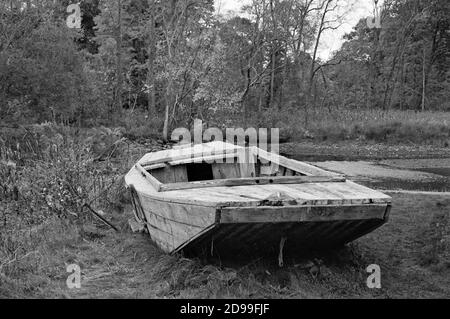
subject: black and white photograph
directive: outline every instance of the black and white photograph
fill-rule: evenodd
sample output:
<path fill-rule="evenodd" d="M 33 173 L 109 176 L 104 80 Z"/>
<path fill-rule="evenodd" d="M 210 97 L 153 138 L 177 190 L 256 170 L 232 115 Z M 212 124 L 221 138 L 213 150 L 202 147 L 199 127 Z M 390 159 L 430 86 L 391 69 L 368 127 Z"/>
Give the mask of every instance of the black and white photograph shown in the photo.
<path fill-rule="evenodd" d="M 306 299 L 324 300 L 450 299 L 450 0 L 0 0 L 0 299 L 107 299 L 144 300 L 174 318 L 274 317 L 287 307 L 298 310 Z"/>

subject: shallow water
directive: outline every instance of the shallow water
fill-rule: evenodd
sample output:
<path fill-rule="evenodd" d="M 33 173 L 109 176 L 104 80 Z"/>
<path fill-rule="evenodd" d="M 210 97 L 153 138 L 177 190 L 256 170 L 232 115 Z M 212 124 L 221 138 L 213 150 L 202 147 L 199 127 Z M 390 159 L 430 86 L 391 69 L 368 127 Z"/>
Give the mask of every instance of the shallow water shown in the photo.
<path fill-rule="evenodd" d="M 414 169 L 412 170 L 418 171 L 430 173 L 447 177 L 450 177 L 450 167 L 433 167 L 431 168 L 422 168 Z"/>
<path fill-rule="evenodd" d="M 358 183 L 371 188 L 383 190 L 401 190 L 416 191 L 439 192 L 450 192 L 450 178 L 448 179 L 442 179 L 431 181 L 410 180 L 392 179 L 380 179 L 368 181 L 357 181 Z"/>

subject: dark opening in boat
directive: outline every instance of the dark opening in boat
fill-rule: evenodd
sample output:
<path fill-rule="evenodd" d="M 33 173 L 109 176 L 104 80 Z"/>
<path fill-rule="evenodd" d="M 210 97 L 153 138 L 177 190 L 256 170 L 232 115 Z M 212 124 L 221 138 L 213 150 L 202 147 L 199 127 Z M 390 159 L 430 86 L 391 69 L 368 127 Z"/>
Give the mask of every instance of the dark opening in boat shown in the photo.
<path fill-rule="evenodd" d="M 213 172 L 212 169 L 212 165 L 207 163 L 191 163 L 186 165 L 187 176 L 188 182 L 199 181 L 209 180 L 213 180 L 214 178 Z"/>

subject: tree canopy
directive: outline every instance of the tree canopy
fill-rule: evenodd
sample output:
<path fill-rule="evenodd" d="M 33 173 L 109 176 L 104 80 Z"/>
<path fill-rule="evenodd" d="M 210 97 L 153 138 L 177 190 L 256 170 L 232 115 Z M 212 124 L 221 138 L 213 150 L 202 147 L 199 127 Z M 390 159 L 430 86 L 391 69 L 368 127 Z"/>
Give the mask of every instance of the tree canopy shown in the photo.
<path fill-rule="evenodd" d="M 339 107 L 428 110 L 448 110 L 450 97 L 449 67 L 450 49 L 450 3 L 446 0 L 386 0 L 381 9 L 381 28 L 370 26 L 364 17 L 345 38 L 342 47 L 327 61 L 321 61 L 317 53 L 325 32 L 340 27 L 344 3 L 338 0 L 255 0 L 243 8 L 245 15 L 230 17 L 215 15 L 213 0 L 81 0 L 80 5 L 83 16 L 81 30 L 69 29 L 65 22 L 69 1 L 33 0 L 25 1 L 11 0 L 0 3 L 0 118 L 18 121 L 46 121 L 57 120 L 72 122 L 110 118 L 126 109 L 139 111 L 159 120 L 165 138 L 170 127 L 198 118 L 223 124 L 233 120 L 265 122 L 275 120 L 265 115 L 302 109 L 306 115 L 315 108 L 332 106 Z"/>

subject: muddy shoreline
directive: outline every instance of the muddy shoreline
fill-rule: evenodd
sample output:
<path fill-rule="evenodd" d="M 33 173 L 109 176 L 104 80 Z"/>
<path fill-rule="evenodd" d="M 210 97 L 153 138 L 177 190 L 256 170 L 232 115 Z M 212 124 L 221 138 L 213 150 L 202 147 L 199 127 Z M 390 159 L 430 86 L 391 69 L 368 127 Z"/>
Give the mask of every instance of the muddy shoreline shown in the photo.
<path fill-rule="evenodd" d="M 375 161 L 402 159 L 422 160 L 431 159 L 450 159 L 450 147 L 441 147 L 430 145 L 409 145 L 404 144 L 396 145 L 369 143 L 361 141 L 347 141 L 332 143 L 305 141 L 305 142 L 286 143 L 280 144 L 280 154 L 300 161 L 351 161 L 370 160 Z"/>

